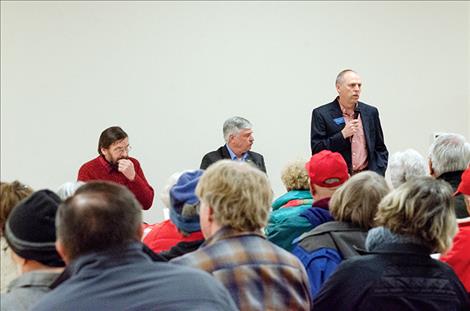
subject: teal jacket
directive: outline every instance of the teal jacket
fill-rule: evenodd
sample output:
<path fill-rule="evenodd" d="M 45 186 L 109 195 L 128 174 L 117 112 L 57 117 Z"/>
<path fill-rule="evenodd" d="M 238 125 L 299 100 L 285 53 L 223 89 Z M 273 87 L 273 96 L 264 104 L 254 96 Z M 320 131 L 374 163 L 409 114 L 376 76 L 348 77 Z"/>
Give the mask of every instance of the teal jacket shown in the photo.
<path fill-rule="evenodd" d="M 286 193 L 274 201 L 272 205 L 272 211 L 269 218 L 268 223 L 265 229 L 265 234 L 269 241 L 289 251 L 293 249 L 292 241 L 303 233 L 311 229 L 311 224 L 307 218 L 299 216 L 302 213 L 311 207 L 312 207 L 313 200 L 310 191 L 304 191 L 294 190 Z"/>

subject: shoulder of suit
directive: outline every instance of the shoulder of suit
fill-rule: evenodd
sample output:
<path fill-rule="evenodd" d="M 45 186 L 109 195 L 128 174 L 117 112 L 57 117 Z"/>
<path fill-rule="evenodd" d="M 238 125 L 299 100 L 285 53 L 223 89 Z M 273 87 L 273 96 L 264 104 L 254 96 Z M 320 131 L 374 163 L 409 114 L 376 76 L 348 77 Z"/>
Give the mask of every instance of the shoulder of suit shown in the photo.
<path fill-rule="evenodd" d="M 249 153 L 252 157 L 253 155 L 261 158 L 264 158 L 262 154 L 252 151 L 249 151 Z"/>
<path fill-rule="evenodd" d="M 314 107 L 314 111 L 319 111 L 328 110 L 332 108 L 336 108 L 336 101 L 332 101 L 332 102 L 324 104 L 315 108 Z"/>
<path fill-rule="evenodd" d="M 368 109 L 376 111 L 379 110 L 374 106 L 370 105 L 363 102 L 358 101 L 360 102 L 359 103 L 361 107 L 361 108 L 366 109 Z"/>
<path fill-rule="evenodd" d="M 216 150 L 211 151 L 206 153 L 203 157 L 203 159 L 209 157 L 211 157 L 221 155 L 223 154 L 223 150 L 224 146 L 221 147 Z"/>

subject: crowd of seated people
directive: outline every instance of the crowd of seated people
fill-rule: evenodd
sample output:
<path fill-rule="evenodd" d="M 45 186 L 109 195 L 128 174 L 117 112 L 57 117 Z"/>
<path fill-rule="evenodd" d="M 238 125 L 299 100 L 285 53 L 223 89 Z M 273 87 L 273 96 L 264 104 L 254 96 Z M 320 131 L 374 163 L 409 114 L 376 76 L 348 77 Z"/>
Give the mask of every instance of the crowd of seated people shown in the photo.
<path fill-rule="evenodd" d="M 219 159 L 204 170 L 192 170 L 177 174 L 164 192 L 169 209 L 169 219 L 149 226 L 142 221 L 143 197 L 147 208 L 154 191 L 143 177 L 138 181 L 149 191 L 149 196 L 135 195 L 140 192 L 134 183 L 138 162 L 127 161 L 128 137 L 121 129 L 112 128 L 100 142 L 98 152 L 112 162 L 93 160 L 96 165 L 103 165 L 101 173 L 115 175 L 123 170 L 127 174 L 121 183 L 114 180 L 82 180 L 64 184 L 55 193 L 46 189 L 35 191 L 19 182 L 1 182 L 0 214 L 2 245 L 2 281 L 1 310 L 327 310 L 470 310 L 470 225 L 470 144 L 459 134 L 440 135 L 430 146 L 427 162 L 419 153 L 410 149 L 391 155 L 388 171 L 391 185 L 381 176 L 369 170 L 349 176 L 347 164 L 339 153 L 325 150 L 315 154 L 307 161 L 290 162 L 281 177 L 287 192 L 274 201 L 268 176 L 250 161 Z"/>

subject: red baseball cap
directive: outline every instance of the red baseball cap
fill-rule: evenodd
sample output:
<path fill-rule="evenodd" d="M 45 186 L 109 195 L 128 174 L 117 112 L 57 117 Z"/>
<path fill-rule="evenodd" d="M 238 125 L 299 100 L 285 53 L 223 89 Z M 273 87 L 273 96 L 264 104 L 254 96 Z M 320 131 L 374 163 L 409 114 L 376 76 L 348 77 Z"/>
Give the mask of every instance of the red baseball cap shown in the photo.
<path fill-rule="evenodd" d="M 461 194 L 470 195 L 470 168 L 467 168 L 463 173 L 461 179 L 461 181 L 458 187 L 456 193 L 455 191 L 454 196 Z"/>
<path fill-rule="evenodd" d="M 344 183 L 349 177 L 347 164 L 341 154 L 336 152 L 332 152 L 329 150 L 325 150 L 313 155 L 306 164 L 306 168 L 310 178 L 311 185 L 317 185 L 323 187 L 330 188 L 338 186 Z"/>

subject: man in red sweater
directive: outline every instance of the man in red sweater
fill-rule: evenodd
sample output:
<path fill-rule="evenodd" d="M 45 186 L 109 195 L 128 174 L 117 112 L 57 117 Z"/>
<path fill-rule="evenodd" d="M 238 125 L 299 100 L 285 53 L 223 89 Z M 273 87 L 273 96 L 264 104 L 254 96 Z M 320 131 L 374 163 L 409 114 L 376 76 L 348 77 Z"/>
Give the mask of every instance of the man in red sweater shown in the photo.
<path fill-rule="evenodd" d="M 126 186 L 135 196 L 140 203 L 143 209 L 147 210 L 152 206 L 154 195 L 154 191 L 147 181 L 137 159 L 127 156 L 130 148 L 127 134 L 119 126 L 114 126 L 104 130 L 100 136 L 98 146 L 98 157 L 82 165 L 79 170 L 77 180 L 79 181 L 100 180 L 111 181 Z"/>

